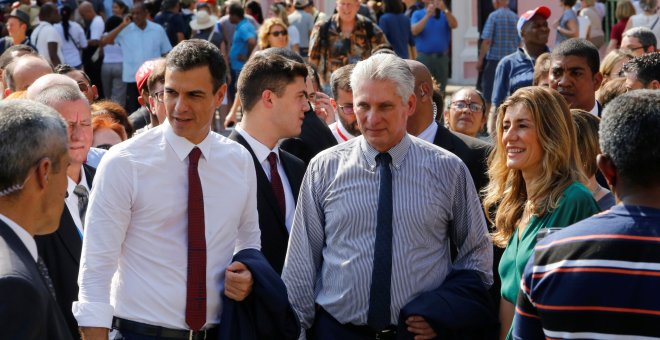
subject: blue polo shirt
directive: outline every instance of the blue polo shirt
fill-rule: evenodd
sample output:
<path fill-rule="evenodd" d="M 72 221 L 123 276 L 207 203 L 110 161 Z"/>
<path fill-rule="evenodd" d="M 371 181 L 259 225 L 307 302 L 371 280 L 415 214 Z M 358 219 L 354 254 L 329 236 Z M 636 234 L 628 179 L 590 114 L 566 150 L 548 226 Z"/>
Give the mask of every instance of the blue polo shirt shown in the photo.
<path fill-rule="evenodd" d="M 430 17 L 421 33 L 415 36 L 414 35 L 415 44 L 417 51 L 428 54 L 433 53 L 443 53 L 447 51 L 449 47 L 451 29 L 444 12 L 441 12 L 438 18 L 434 15 Z M 421 9 L 414 12 L 411 19 L 411 26 L 422 20 L 426 13 L 426 9 Z"/>
<path fill-rule="evenodd" d="M 534 67 L 535 61 L 526 54 L 521 47 L 517 51 L 504 57 L 498 64 L 496 70 L 493 86 L 491 101 L 497 108 L 506 98 L 520 88 L 532 85 L 533 81 Z M 549 51 L 546 46 L 546 51 Z"/>
<path fill-rule="evenodd" d="M 245 17 L 237 24 L 232 43 L 229 55 L 230 61 L 231 69 L 235 71 L 240 71 L 247 62 L 238 60 L 239 55 L 248 55 L 248 39 L 257 39 L 256 29 Z"/>
<path fill-rule="evenodd" d="M 131 83 L 135 82 L 135 75 L 140 66 L 146 61 L 157 58 L 170 51 L 172 47 L 165 31 L 161 25 L 148 21 L 144 30 L 140 29 L 134 22 L 130 24 L 120 32 L 114 42 L 119 44 L 122 50 L 123 56 L 123 62 L 122 81 L 126 83 Z"/>

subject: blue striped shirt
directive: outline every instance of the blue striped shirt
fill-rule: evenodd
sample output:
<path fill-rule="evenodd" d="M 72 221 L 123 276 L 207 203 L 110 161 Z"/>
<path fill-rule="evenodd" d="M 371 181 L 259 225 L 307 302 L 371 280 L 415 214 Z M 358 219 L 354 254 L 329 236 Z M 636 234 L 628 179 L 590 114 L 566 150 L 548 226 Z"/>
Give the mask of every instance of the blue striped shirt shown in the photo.
<path fill-rule="evenodd" d="M 520 44 L 521 39 L 518 34 L 517 27 L 518 16 L 507 7 L 497 9 L 489 15 L 483 29 L 481 38 L 485 40 L 491 40 L 492 43 L 485 58 L 488 60 L 493 60 L 497 61 L 514 52 Z"/>
<path fill-rule="evenodd" d="M 660 300 L 657 295 L 660 284 L 660 209 L 618 204 L 610 210 L 582 221 L 547 237 L 539 242 L 524 272 L 517 304 L 513 332 L 514 339 L 544 339 L 548 338 L 577 339 L 660 339 Z"/>
<path fill-rule="evenodd" d="M 378 153 L 361 136 L 320 153 L 310 162 L 302 184 L 282 277 L 288 289 L 290 301 L 297 312 L 304 328 L 309 328 L 313 322 L 316 302 L 340 322 L 361 325 L 366 325 L 373 263 L 379 181 L 375 158 Z M 457 157 L 445 150 L 412 136 L 406 135 L 399 144 L 388 151 L 392 157 L 393 219 L 393 244 L 391 294 L 391 323 L 397 324 L 400 309 L 419 294 L 437 288 L 452 269 L 466 269 L 479 271 L 486 286 L 492 284 L 492 249 L 481 205 L 467 168 Z M 450 262 L 449 231 L 459 250 L 455 262 Z"/>

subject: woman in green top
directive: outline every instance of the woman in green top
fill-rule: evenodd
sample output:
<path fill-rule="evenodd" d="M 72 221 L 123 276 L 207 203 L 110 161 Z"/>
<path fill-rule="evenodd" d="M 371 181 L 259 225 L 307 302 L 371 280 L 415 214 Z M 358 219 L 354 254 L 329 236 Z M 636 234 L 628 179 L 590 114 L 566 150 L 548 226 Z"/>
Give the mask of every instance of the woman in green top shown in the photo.
<path fill-rule="evenodd" d="M 502 299 L 500 305 L 501 339 L 505 338 L 510 331 L 522 273 L 535 245 L 538 231 L 543 228 L 564 227 L 590 216 L 599 211 L 590 193 L 580 182 L 586 182 L 577 148 L 575 130 L 568 105 L 557 91 L 539 87 L 526 87 L 518 90 L 504 102 L 498 110 L 495 145 L 490 161 L 489 170 L 490 183 L 485 190 L 484 206 L 490 220 L 497 227 L 492 239 L 497 246 L 506 247 L 498 268 L 502 284 Z"/>

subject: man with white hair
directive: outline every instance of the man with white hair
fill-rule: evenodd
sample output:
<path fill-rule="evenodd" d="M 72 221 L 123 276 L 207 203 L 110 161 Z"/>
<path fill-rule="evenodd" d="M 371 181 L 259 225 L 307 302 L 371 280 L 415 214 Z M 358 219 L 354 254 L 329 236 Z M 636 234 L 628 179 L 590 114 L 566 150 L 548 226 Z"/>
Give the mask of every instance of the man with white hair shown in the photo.
<path fill-rule="evenodd" d="M 317 339 L 394 339 L 398 337 L 428 339 L 438 336 L 452 338 L 456 331 L 473 326 L 481 317 L 473 313 L 488 300 L 486 289 L 492 282 L 492 252 L 484 217 L 469 171 L 459 158 L 449 152 L 406 134 L 406 120 L 415 111 L 414 76 L 404 60 L 392 55 L 376 55 L 357 64 L 351 75 L 354 109 L 362 135 L 316 155 L 309 165 L 301 187 L 283 275 L 290 299 L 305 329 L 314 328 L 310 335 Z M 457 255 L 453 262 L 450 255 L 450 238 L 457 247 Z"/>

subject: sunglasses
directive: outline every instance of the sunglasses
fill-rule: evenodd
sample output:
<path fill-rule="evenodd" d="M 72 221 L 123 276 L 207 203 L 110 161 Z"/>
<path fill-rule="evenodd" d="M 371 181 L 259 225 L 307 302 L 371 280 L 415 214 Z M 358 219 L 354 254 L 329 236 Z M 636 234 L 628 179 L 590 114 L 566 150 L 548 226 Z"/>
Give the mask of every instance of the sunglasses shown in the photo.
<path fill-rule="evenodd" d="M 82 82 L 78 82 L 77 84 L 81 92 L 83 92 L 83 93 L 88 91 L 89 87 L 86 83 Z"/>
<path fill-rule="evenodd" d="M 279 37 L 280 35 L 283 36 L 287 36 L 288 34 L 289 33 L 285 30 L 281 31 L 275 31 L 268 33 L 274 37 Z"/>

